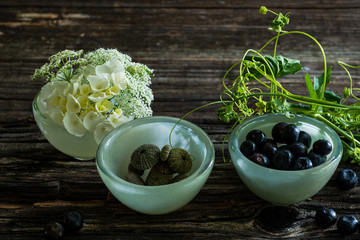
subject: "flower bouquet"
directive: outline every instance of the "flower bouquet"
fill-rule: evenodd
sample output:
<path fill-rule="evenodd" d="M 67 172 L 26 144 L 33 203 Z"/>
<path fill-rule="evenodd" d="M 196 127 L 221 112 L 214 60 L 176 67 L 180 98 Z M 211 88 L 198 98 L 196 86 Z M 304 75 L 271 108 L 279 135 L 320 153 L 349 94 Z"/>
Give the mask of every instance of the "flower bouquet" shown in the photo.
<path fill-rule="evenodd" d="M 34 99 L 33 106 L 34 117 L 41 131 L 53 146 L 64 153 L 79 159 L 91 159 L 95 157 L 97 147 L 106 134 L 118 126 L 135 118 L 147 117 L 152 115 L 151 103 L 153 99 L 153 93 L 149 87 L 153 71 L 143 64 L 133 62 L 129 56 L 114 49 L 100 49 L 84 54 L 83 50 L 78 51 L 64 50 L 50 57 L 48 62 L 34 72 L 33 79 L 43 78 L 46 82 Z"/>

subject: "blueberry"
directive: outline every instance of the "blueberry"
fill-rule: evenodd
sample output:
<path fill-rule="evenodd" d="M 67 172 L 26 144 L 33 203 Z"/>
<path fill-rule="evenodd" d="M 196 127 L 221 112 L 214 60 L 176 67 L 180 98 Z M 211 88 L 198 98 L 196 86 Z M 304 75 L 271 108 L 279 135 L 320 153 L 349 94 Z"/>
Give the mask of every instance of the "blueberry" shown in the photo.
<path fill-rule="evenodd" d="M 64 234 L 64 228 L 62 224 L 57 222 L 52 222 L 54 223 L 50 223 L 46 224 L 45 228 L 44 229 L 44 233 L 48 240 L 49 239 L 62 239 Z"/>
<path fill-rule="evenodd" d="M 278 146 L 277 147 L 277 142 L 273 139 L 267 138 L 266 142 L 265 143 L 265 144 L 269 144 L 277 148 Z"/>
<path fill-rule="evenodd" d="M 320 139 L 313 143 L 313 152 L 316 154 L 323 155 L 327 155 L 332 151 L 332 147 L 331 143 L 328 140 Z"/>
<path fill-rule="evenodd" d="M 312 161 L 313 167 L 315 167 L 325 162 L 326 158 L 327 157 L 317 154 L 313 153 L 313 151 L 310 151 L 308 155 L 308 158 Z"/>
<path fill-rule="evenodd" d="M 308 148 L 310 148 L 311 144 L 311 138 L 310 134 L 304 131 L 300 131 L 299 135 L 298 142 L 302 143 Z"/>
<path fill-rule="evenodd" d="M 293 143 L 288 146 L 288 148 L 291 152 L 293 154 L 294 158 L 305 156 L 307 155 L 307 148 L 303 143 L 297 142 L 295 143 Z"/>
<path fill-rule="evenodd" d="M 245 140 L 245 141 L 241 143 L 240 148 L 241 154 L 242 152 L 245 157 L 248 157 L 255 153 L 256 147 L 256 146 L 254 142 L 249 140 Z"/>
<path fill-rule="evenodd" d="M 311 160 L 307 157 L 297 157 L 299 158 L 295 158 L 292 165 L 291 169 L 294 170 L 302 170 L 310 168 L 314 167 L 313 166 Z"/>
<path fill-rule="evenodd" d="M 260 146 L 264 144 L 265 143 L 267 139 L 265 133 L 260 130 L 252 130 L 247 134 L 246 139 L 254 142 L 256 146 Z"/>
<path fill-rule="evenodd" d="M 272 129 L 272 136 L 275 141 L 279 143 L 283 143 L 283 139 L 282 134 L 283 134 L 283 130 L 288 124 L 284 122 L 280 122 L 276 124 Z"/>
<path fill-rule="evenodd" d="M 315 221 L 318 226 L 322 228 L 327 228 L 335 224 L 337 220 L 337 216 L 336 212 L 332 209 L 324 207 L 322 207 L 316 211 L 315 217 Z"/>
<path fill-rule="evenodd" d="M 337 222 L 337 230 L 343 234 L 351 234 L 355 232 L 358 228 L 359 227 L 359 223 L 357 219 L 352 215 L 344 215 L 339 218 Z"/>
<path fill-rule="evenodd" d="M 358 183 L 358 178 L 356 174 L 353 170 L 349 169 L 344 169 L 337 173 L 336 180 L 338 184 L 338 185 L 341 189 L 348 190 L 354 188 Z"/>
<path fill-rule="evenodd" d="M 270 142 L 266 142 L 260 149 L 260 152 L 266 156 L 267 156 L 268 159 L 271 159 L 274 155 L 276 153 L 277 149 L 276 145 L 274 145 L 274 144 Z"/>
<path fill-rule="evenodd" d="M 73 233 L 79 231 L 82 227 L 83 223 L 83 219 L 81 215 L 78 212 L 72 211 L 66 214 L 63 219 L 64 228 L 66 232 Z"/>
<path fill-rule="evenodd" d="M 288 150 L 280 150 L 276 152 L 271 160 L 271 166 L 276 169 L 283 170 L 289 170 L 291 166 L 293 161 L 293 157 L 292 153 Z"/>
<path fill-rule="evenodd" d="M 269 161 L 267 157 L 263 154 L 259 153 L 256 153 L 252 155 L 248 158 L 252 161 L 260 165 L 267 167 L 269 166 Z"/>
<path fill-rule="evenodd" d="M 292 124 L 288 124 L 283 130 L 282 134 L 283 142 L 287 144 L 291 144 L 297 142 L 299 137 L 300 131 L 296 126 Z"/>

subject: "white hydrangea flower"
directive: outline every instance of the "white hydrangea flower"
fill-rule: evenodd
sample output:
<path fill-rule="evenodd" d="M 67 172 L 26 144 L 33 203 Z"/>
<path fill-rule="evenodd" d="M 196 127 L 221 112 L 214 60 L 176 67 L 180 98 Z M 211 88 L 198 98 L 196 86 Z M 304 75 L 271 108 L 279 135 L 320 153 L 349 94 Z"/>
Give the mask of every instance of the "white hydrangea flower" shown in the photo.
<path fill-rule="evenodd" d="M 96 75 L 89 75 L 87 78 L 88 82 L 89 81 L 91 89 L 96 92 L 105 90 L 110 87 L 110 82 L 109 75 L 105 73 L 101 74 L 99 74 L 95 76 Z"/>
<path fill-rule="evenodd" d="M 105 136 L 115 128 L 108 122 L 104 122 L 97 125 L 94 131 L 94 138 L 96 142 L 96 143 L 100 144 L 100 143 Z"/>
<path fill-rule="evenodd" d="M 96 112 L 92 111 L 89 111 L 85 116 L 83 120 L 83 123 L 85 127 L 89 132 L 93 132 L 98 124 L 106 121 L 106 118 L 100 114 Z"/>
<path fill-rule="evenodd" d="M 66 107 L 67 112 L 71 112 L 76 113 L 80 112 L 81 108 L 81 106 L 77 99 L 71 94 L 68 94 L 67 98 Z"/>
<path fill-rule="evenodd" d="M 54 85 L 53 86 L 55 90 L 57 95 L 62 95 L 66 96 L 70 91 L 71 85 L 69 82 L 65 81 L 53 81 L 50 83 Z"/>
<path fill-rule="evenodd" d="M 114 103 L 108 100 L 104 99 L 104 100 L 100 102 L 96 102 L 95 107 L 97 111 L 101 113 L 102 112 L 107 112 L 114 108 Z"/>
<path fill-rule="evenodd" d="M 49 107 L 48 105 L 48 101 L 50 96 L 53 96 L 55 90 L 54 85 L 50 82 L 46 84 L 42 87 L 42 88 L 39 94 L 38 99 L 38 105 L 40 112 L 45 113 L 47 113 Z"/>
<path fill-rule="evenodd" d="M 116 73 L 112 73 L 111 76 L 114 83 L 118 88 L 122 90 L 126 89 L 128 81 L 126 77 L 125 72 L 114 72 Z"/>
<path fill-rule="evenodd" d="M 64 126 L 69 133 L 74 135 L 78 137 L 80 137 L 86 134 L 87 133 L 87 129 L 84 127 L 83 123 L 76 113 L 70 112 L 66 112 L 63 120 Z"/>
<path fill-rule="evenodd" d="M 59 109 L 52 109 L 54 110 L 50 111 L 47 113 L 50 118 L 59 125 L 63 127 L 64 127 L 64 121 L 63 123 L 64 116 L 63 112 Z"/>
<path fill-rule="evenodd" d="M 109 121 L 114 128 L 115 128 L 129 121 L 133 120 L 133 117 L 127 117 L 122 114 L 122 111 L 121 114 L 116 113 L 118 112 L 114 112 L 110 115 L 109 120 Z"/>
<path fill-rule="evenodd" d="M 97 66 L 95 69 L 96 74 L 98 75 L 107 73 L 107 74 L 111 75 L 112 73 L 123 72 L 125 71 L 123 63 L 116 59 L 109 61 L 104 64 Z"/>
<path fill-rule="evenodd" d="M 88 98 L 92 101 L 96 103 L 96 102 L 100 102 L 106 98 L 106 93 L 104 92 L 95 92 L 91 94 Z"/>
<path fill-rule="evenodd" d="M 115 127 L 133 119 L 152 115 L 150 104 L 153 99 L 153 94 L 149 87 L 153 70 L 142 64 L 132 62 L 131 57 L 121 53 L 115 49 L 103 49 L 101 48 L 83 55 L 81 50 L 77 52 L 66 50 L 55 55 L 50 58 L 50 63 L 35 71 L 33 78 L 44 78 L 49 81 L 42 89 L 38 97 L 38 102 L 39 110 L 46 116 L 52 119 L 58 124 L 66 128 L 69 133 L 77 136 L 81 136 L 88 132 L 92 132 L 98 144 L 105 135 Z"/>

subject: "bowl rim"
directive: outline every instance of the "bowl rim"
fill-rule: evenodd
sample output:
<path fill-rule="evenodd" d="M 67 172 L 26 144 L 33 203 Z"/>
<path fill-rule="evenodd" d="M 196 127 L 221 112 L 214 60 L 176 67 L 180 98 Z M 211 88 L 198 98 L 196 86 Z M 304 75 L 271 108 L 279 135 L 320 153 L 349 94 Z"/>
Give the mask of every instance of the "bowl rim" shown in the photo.
<path fill-rule="evenodd" d="M 335 137 L 333 140 L 337 147 L 333 146 L 333 150 L 336 149 L 335 153 L 332 153 L 333 157 L 332 158 L 317 166 L 312 168 L 300 170 L 284 170 L 271 168 L 263 166 L 253 162 L 242 154 L 238 146 L 234 152 L 231 148 L 234 147 L 234 143 L 236 139 L 236 132 L 239 132 L 242 127 L 259 119 L 267 118 L 269 116 L 281 116 L 288 117 L 282 113 L 269 113 L 261 115 L 252 117 L 245 120 L 236 126 L 232 131 L 229 138 L 228 151 L 240 156 L 238 159 L 233 160 L 231 159 L 234 165 L 237 166 L 236 161 L 243 160 L 254 167 L 262 169 L 281 174 L 286 173 L 305 173 L 319 170 L 324 171 L 331 166 L 335 164 L 341 160 L 341 156 L 337 158 L 337 155 L 343 155 L 343 147 L 339 136 L 331 127 L 317 119 L 305 115 L 297 114 L 290 114 L 290 116 L 295 117 L 302 119 L 307 119 L 316 123 L 322 124 L 322 127 L 326 129 L 326 132 Z M 339 158 L 339 161 L 335 161 L 335 160 Z"/>
<path fill-rule="evenodd" d="M 181 184 L 184 185 L 190 184 L 193 180 L 204 174 L 209 170 L 211 171 L 215 161 L 215 150 L 212 142 L 210 138 L 207 133 L 198 126 L 186 120 L 173 117 L 163 116 L 149 116 L 151 117 L 138 118 L 125 123 L 116 128 L 106 135 L 99 145 L 96 153 L 95 162 L 99 171 L 100 171 L 113 181 L 119 184 L 129 187 L 147 191 L 148 190 L 155 190 L 162 191 L 169 188 L 173 188 Z M 203 135 L 205 140 L 204 144 L 210 152 L 207 151 L 206 158 L 202 162 L 198 168 L 198 169 L 185 179 L 178 182 L 168 184 L 164 185 L 154 186 L 140 185 L 129 182 L 118 176 L 107 168 L 104 163 L 103 159 L 103 155 L 104 149 L 108 144 L 114 136 L 120 135 L 121 133 L 137 126 L 145 124 L 157 123 L 159 122 L 164 122 L 169 123 L 178 124 L 196 131 Z"/>

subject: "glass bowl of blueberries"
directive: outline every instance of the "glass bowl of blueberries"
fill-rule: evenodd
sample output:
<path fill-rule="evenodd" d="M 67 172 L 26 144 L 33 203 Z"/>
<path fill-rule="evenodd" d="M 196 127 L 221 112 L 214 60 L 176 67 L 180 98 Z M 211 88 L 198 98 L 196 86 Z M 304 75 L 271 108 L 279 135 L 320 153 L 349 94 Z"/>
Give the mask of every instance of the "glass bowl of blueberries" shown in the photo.
<path fill-rule="evenodd" d="M 340 139 L 334 130 L 322 122 L 310 117 L 299 115 L 292 115 L 289 117 L 283 114 L 276 114 L 267 114 L 247 119 L 234 128 L 229 138 L 228 146 L 231 158 L 237 172 L 244 183 L 255 195 L 275 205 L 285 206 L 294 204 L 310 198 L 321 190 L 327 183 L 334 173 L 341 159 L 342 153 L 342 145 Z"/>

